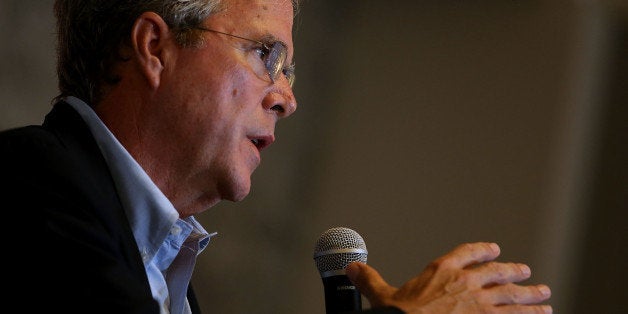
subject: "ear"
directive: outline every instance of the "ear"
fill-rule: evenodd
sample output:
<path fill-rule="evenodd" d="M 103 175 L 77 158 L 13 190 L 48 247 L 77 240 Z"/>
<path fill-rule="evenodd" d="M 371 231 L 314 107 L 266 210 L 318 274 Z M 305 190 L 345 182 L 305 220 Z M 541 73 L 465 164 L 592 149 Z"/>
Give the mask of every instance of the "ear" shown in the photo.
<path fill-rule="evenodd" d="M 159 86 L 162 72 L 168 55 L 168 49 L 172 46 L 173 42 L 170 30 L 168 26 L 165 22 L 158 14 L 151 12 L 145 12 L 138 17 L 133 26 L 131 32 L 131 40 L 132 52 L 136 61 L 140 71 L 147 81 L 150 87 L 155 89 Z"/>

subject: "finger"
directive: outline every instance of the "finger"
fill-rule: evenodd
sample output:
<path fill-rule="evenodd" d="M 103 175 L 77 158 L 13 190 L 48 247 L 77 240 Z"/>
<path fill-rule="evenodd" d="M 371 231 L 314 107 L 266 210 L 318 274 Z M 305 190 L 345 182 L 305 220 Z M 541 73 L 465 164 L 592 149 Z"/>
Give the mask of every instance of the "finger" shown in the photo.
<path fill-rule="evenodd" d="M 527 265 L 518 263 L 504 263 L 490 262 L 481 265 L 475 268 L 469 269 L 466 271 L 470 272 L 469 279 L 483 286 L 493 284 L 504 284 L 514 282 L 518 282 L 529 278 L 531 274 L 531 270 Z"/>
<path fill-rule="evenodd" d="M 396 289 L 388 284 L 375 269 L 364 263 L 355 262 L 348 265 L 345 270 L 347 276 L 360 292 L 368 299 L 372 306 L 379 306 L 383 300 L 390 297 Z"/>
<path fill-rule="evenodd" d="M 499 305 L 516 304 L 537 304 L 550 298 L 551 294 L 550 288 L 546 285 L 522 286 L 514 284 L 508 284 L 506 285 L 500 285 L 492 287 L 483 291 L 483 301 L 487 303 Z"/>
<path fill-rule="evenodd" d="M 499 313 L 509 313 L 530 314 L 552 314 L 554 309 L 549 305 L 502 305 L 496 307 Z"/>
<path fill-rule="evenodd" d="M 463 268 L 483 262 L 491 261 L 498 257 L 500 253 L 500 249 L 498 245 L 494 243 L 480 242 L 476 243 L 468 243 L 460 245 L 450 252 L 436 260 L 435 263 L 443 267 L 450 268 Z"/>

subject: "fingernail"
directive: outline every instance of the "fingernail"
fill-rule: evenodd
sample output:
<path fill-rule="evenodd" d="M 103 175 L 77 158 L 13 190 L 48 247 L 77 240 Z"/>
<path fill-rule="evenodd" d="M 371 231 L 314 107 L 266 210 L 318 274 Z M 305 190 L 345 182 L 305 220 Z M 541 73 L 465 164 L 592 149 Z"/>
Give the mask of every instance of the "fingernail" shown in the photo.
<path fill-rule="evenodd" d="M 495 253 L 499 253 L 500 251 L 500 249 L 498 245 L 499 244 L 493 243 L 488 244 L 490 245 L 491 250 L 495 252 Z"/>
<path fill-rule="evenodd" d="M 541 307 L 543 308 L 541 309 L 545 312 L 544 313 L 548 314 L 552 314 L 553 312 L 553 310 L 551 306 L 545 305 Z"/>
<path fill-rule="evenodd" d="M 355 278 L 359 275 L 360 269 L 359 265 L 356 264 L 358 263 L 351 263 L 345 268 L 345 272 L 348 278 L 353 282 Z"/>
<path fill-rule="evenodd" d="M 529 277 L 531 274 L 531 270 L 528 265 L 523 264 L 519 264 L 520 271 L 524 274 L 524 275 Z"/>
<path fill-rule="evenodd" d="M 541 293 L 544 297 L 548 297 L 551 296 L 551 291 L 549 287 L 544 285 L 542 285 L 538 286 L 538 288 Z"/>

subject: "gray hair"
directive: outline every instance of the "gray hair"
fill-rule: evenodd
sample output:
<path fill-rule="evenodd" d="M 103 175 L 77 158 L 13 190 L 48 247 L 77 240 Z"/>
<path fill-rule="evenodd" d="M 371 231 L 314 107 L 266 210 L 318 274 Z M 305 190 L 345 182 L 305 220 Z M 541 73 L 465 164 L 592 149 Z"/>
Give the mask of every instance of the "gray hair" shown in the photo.
<path fill-rule="evenodd" d="M 150 11 L 159 14 L 173 31 L 178 44 L 185 47 L 195 46 L 201 43 L 199 32 L 195 30 L 210 15 L 224 9 L 220 0 L 55 0 L 54 10 L 57 21 L 57 71 L 60 94 L 56 99 L 71 95 L 80 98 L 93 106 L 101 100 L 104 86 L 115 84 L 121 80 L 112 70 L 114 63 L 125 60 L 119 53 L 120 45 L 128 40 L 134 22 L 142 13 Z M 293 9 L 297 11 L 297 1 L 293 0 Z"/>

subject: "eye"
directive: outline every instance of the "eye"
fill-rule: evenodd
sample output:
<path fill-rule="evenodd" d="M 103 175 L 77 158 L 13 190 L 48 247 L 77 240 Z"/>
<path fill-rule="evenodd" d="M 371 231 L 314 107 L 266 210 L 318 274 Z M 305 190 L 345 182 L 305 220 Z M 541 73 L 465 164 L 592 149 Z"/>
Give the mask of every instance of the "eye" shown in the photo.
<path fill-rule="evenodd" d="M 266 60 L 269 54 L 270 50 L 266 45 L 259 45 L 261 46 L 254 47 L 254 50 L 258 55 L 261 60 Z"/>

